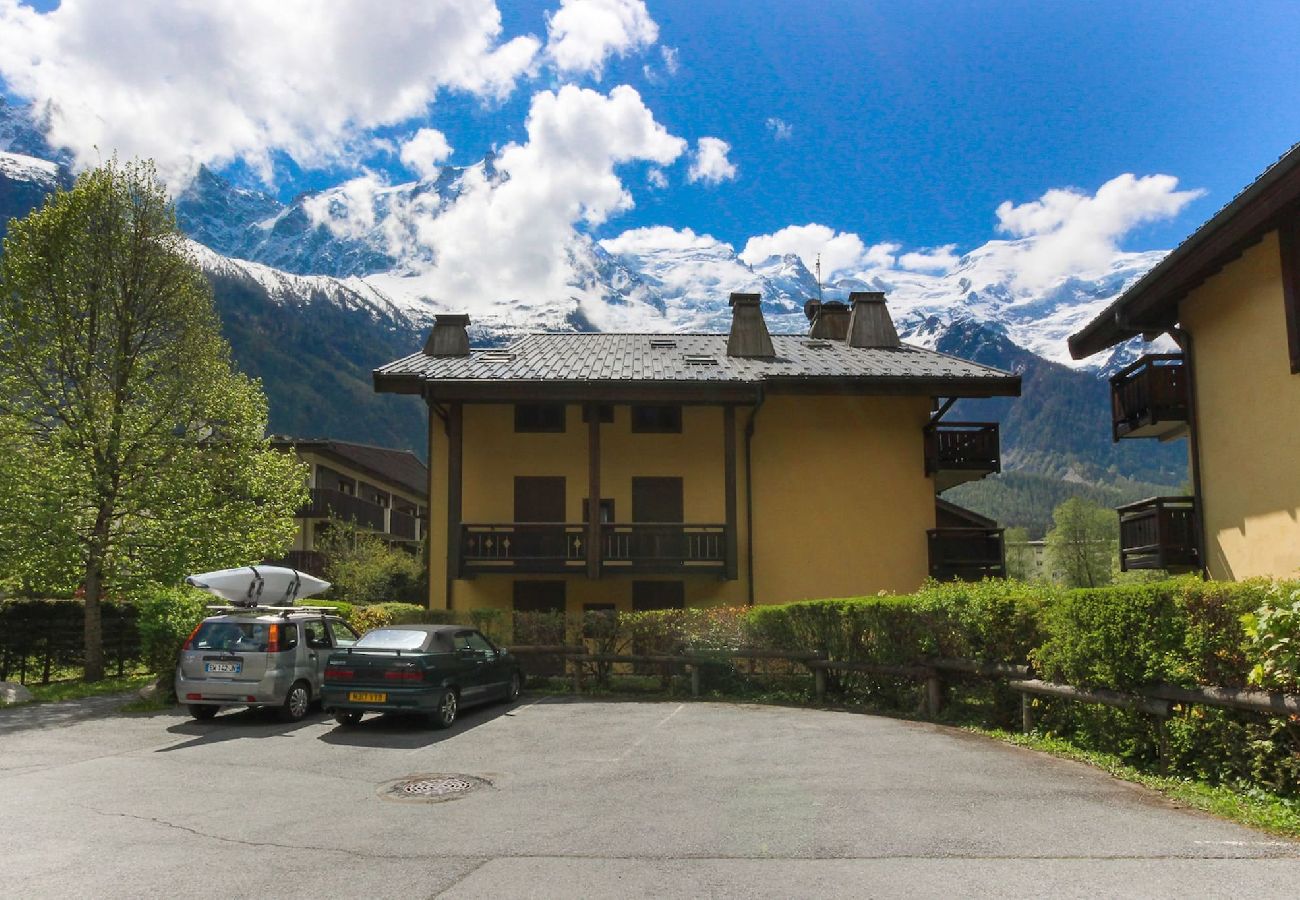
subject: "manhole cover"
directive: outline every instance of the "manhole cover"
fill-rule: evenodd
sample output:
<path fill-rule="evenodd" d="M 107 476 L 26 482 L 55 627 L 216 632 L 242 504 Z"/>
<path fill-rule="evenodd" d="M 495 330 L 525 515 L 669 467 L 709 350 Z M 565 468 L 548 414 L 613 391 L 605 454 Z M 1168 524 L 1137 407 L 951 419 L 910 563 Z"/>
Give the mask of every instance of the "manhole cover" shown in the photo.
<path fill-rule="evenodd" d="M 412 776 L 389 783 L 381 791 L 381 795 L 389 799 L 404 801 L 417 801 L 432 802 L 455 799 L 491 783 L 483 779 L 466 775 L 435 775 Z"/>

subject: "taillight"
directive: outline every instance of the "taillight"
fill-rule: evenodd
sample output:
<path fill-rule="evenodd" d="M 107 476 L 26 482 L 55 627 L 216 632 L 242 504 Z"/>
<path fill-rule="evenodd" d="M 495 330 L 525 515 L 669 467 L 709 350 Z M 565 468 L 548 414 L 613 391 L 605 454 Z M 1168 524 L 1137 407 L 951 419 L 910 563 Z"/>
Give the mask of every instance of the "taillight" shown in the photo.
<path fill-rule="evenodd" d="M 394 681 L 418 681 L 423 680 L 423 673 L 417 669 L 392 669 L 385 671 L 384 676 L 385 680 Z"/>
<path fill-rule="evenodd" d="M 273 653 L 279 652 L 280 648 L 279 639 L 280 630 L 278 624 L 271 624 L 269 627 L 269 638 L 266 652 Z"/>
<path fill-rule="evenodd" d="M 192 645 L 195 637 L 200 629 L 202 628 L 203 624 L 201 621 L 193 630 L 188 637 L 183 645 L 182 649 L 187 650 L 192 649 Z"/>
<path fill-rule="evenodd" d="M 355 674 L 354 669 L 345 668 L 327 667 L 324 673 L 324 677 L 328 679 L 352 679 Z"/>

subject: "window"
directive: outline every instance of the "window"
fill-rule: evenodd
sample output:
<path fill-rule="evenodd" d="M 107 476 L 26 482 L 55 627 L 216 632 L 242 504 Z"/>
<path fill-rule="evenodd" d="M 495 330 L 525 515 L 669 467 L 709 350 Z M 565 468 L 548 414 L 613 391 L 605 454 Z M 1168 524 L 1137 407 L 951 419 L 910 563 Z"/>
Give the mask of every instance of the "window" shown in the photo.
<path fill-rule="evenodd" d="M 682 433 L 682 412 L 680 406 L 632 406 L 631 411 L 631 429 L 633 433 Z"/>
<path fill-rule="evenodd" d="M 611 424 L 614 420 L 614 409 L 612 405 L 604 404 L 599 404 L 597 410 L 598 422 L 602 424 Z M 582 414 L 582 421 L 587 424 L 590 420 L 589 407 L 584 404 Z"/>
<path fill-rule="evenodd" d="M 565 407 L 561 404 L 516 404 L 514 408 L 515 433 L 565 433 Z"/>
<path fill-rule="evenodd" d="M 333 634 L 335 647 L 346 647 L 354 645 L 358 641 L 358 636 L 354 630 L 345 623 L 336 621 L 330 623 L 330 628 Z"/>
<path fill-rule="evenodd" d="M 479 633 L 471 631 L 457 633 L 454 638 L 454 646 L 456 650 L 469 649 L 484 654 L 490 654 L 494 652 L 492 645 Z"/>
<path fill-rule="evenodd" d="M 615 509 L 614 500 L 610 498 L 601 498 L 599 505 L 599 522 L 603 524 L 609 524 L 615 522 Z M 589 504 L 589 498 L 584 498 L 582 502 L 582 521 L 585 523 L 590 521 Z"/>

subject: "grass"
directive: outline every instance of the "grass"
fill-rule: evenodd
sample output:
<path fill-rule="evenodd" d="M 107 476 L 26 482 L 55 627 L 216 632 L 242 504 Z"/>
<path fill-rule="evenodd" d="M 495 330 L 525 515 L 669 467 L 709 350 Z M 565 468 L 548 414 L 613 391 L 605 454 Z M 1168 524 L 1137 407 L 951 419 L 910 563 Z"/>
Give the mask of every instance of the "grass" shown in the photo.
<path fill-rule="evenodd" d="M 33 695 L 35 702 L 55 702 L 121 693 L 140 689 L 153 681 L 156 677 L 149 673 L 132 673 L 117 677 L 109 677 L 97 682 L 89 683 L 79 680 L 53 681 L 48 684 L 32 684 L 26 685 Z"/>
<path fill-rule="evenodd" d="M 158 691 L 151 695 L 128 702 L 119 708 L 120 713 L 145 713 L 169 710 L 175 705 L 175 701 L 169 697 L 167 691 Z"/>
<path fill-rule="evenodd" d="M 965 730 L 998 740 L 1094 766 L 1117 778 L 1143 785 L 1182 805 L 1214 814 L 1223 818 L 1285 837 L 1300 838 L 1300 800 L 1280 797 L 1256 788 L 1241 788 L 1225 785 L 1212 785 L 1184 777 L 1159 775 L 1143 771 L 1124 762 L 1114 755 L 1083 749 L 1063 739 L 1035 733 L 1025 734 L 967 725 Z"/>

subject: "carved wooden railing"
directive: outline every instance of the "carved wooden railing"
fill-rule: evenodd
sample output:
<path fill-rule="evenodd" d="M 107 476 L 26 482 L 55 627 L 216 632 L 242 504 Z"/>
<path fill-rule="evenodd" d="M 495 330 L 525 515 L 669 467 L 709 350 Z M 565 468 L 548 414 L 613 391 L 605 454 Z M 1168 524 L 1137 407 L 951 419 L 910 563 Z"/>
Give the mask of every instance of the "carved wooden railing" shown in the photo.
<path fill-rule="evenodd" d="M 1200 556 L 1197 545 L 1197 505 L 1194 497 L 1155 497 L 1117 508 L 1120 519 L 1120 563 L 1122 571 L 1138 569 L 1162 569 L 1173 572 L 1191 571 L 1201 567 Z"/>
<path fill-rule="evenodd" d="M 1188 420 L 1188 388 L 1184 357 L 1179 354 L 1150 354 L 1142 357 L 1110 378 L 1113 419 L 1113 441 L 1125 438 L 1158 437 L 1174 431 Z"/>
<path fill-rule="evenodd" d="M 927 531 L 929 547 L 929 567 L 931 577 L 943 581 L 953 580 L 972 581 L 986 577 L 1001 578 L 1006 576 L 1003 528 L 938 528 Z"/>

